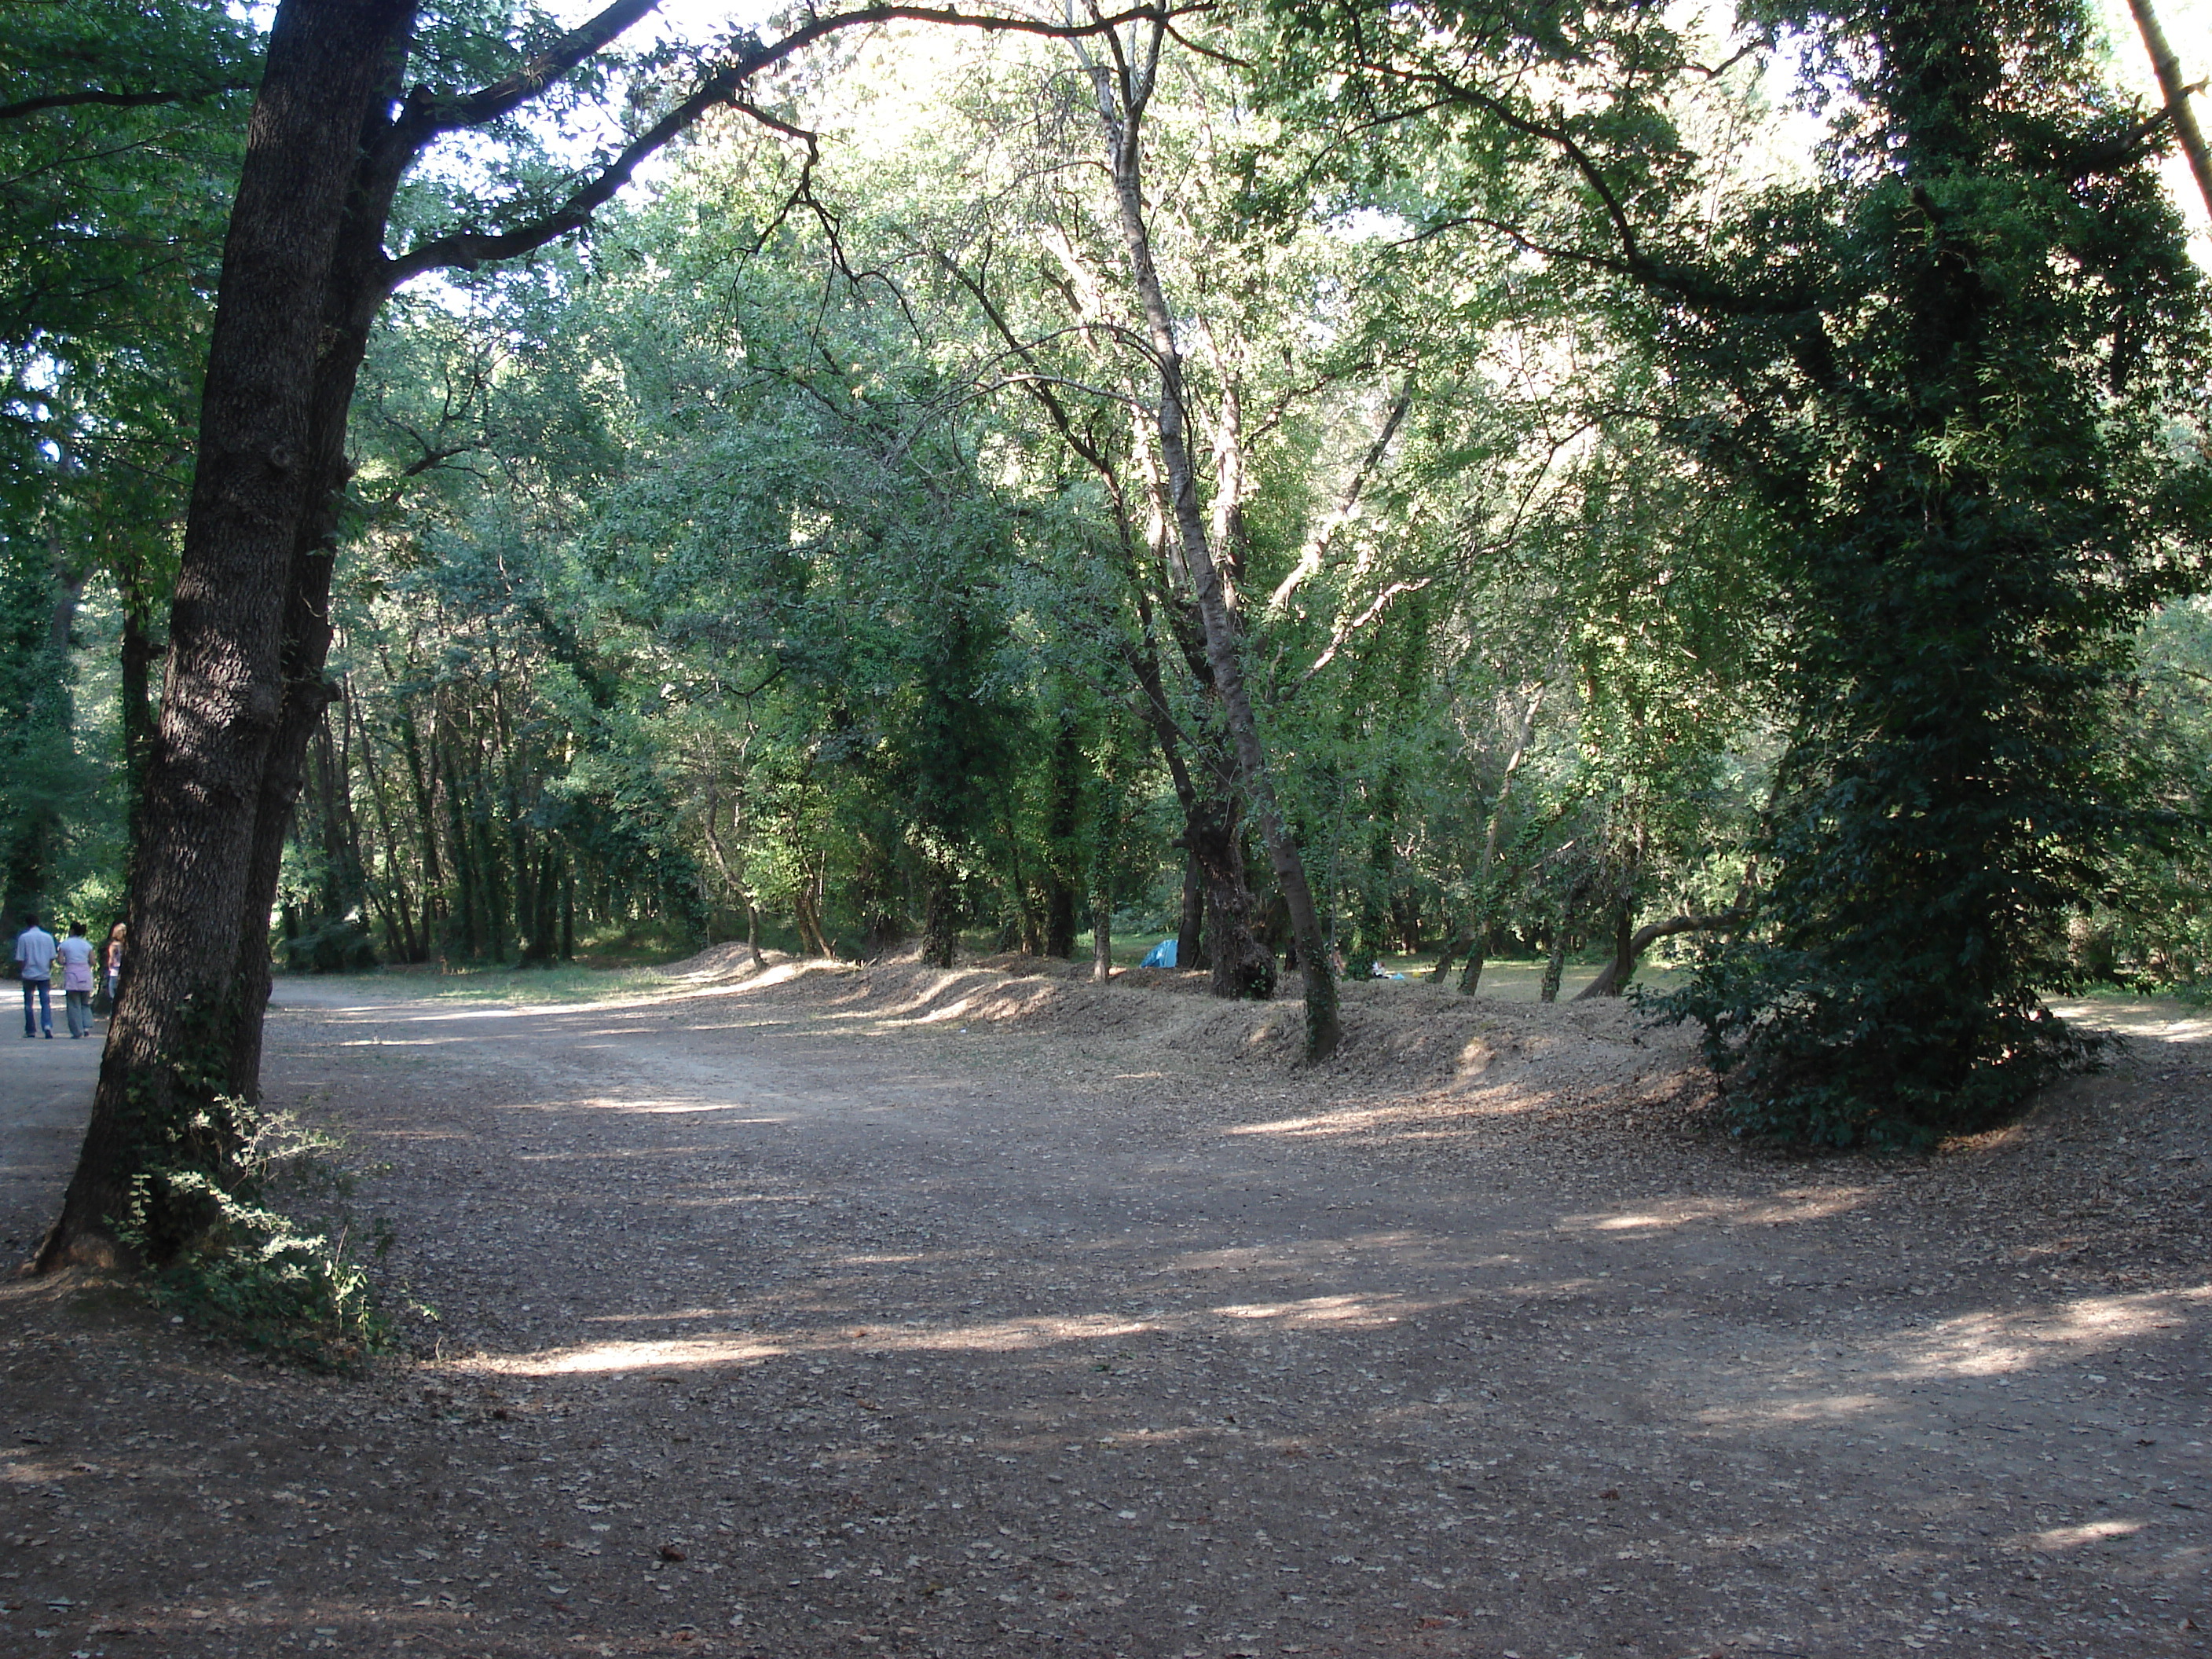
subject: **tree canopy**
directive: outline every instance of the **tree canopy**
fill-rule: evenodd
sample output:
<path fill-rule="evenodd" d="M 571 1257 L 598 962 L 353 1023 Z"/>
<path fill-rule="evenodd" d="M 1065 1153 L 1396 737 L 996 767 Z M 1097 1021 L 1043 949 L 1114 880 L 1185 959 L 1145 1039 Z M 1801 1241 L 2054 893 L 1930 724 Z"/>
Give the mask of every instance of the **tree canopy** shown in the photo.
<path fill-rule="evenodd" d="M 526 8 L 358 9 L 286 0 L 268 33 L 206 7 L 51 9 L 0 57 L 0 345 L 8 354 L 0 635 L 15 754 L 6 832 L 11 901 L 128 909 L 168 1011 L 112 1040 L 108 1173 L 71 1202 L 85 1229 L 199 1088 L 251 1096 L 270 965 L 536 962 L 733 938 L 818 954 L 1009 949 L 1112 963 L 1115 938 L 1170 936 L 1222 996 L 1267 996 L 1298 975 L 1316 1060 L 1339 1042 L 1334 980 L 1411 955 L 1472 994 L 1499 956 L 1595 962 L 1601 995 L 1673 952 L 1654 1016 L 1697 1021 L 1741 1127 L 1826 1145 L 1912 1144 L 1999 1117 L 2086 1049 L 2045 1000 L 2101 978 L 2194 990 L 2212 973 L 2205 912 L 2206 291 L 2159 167 L 2176 124 L 2117 87 L 2097 17 L 2075 0 L 1750 5 L 1693 16 L 1639 3 L 1380 7 L 1358 0 L 989 15 L 900 6 L 811 13 L 690 46 L 626 46 L 642 3 L 564 27 Z"/>

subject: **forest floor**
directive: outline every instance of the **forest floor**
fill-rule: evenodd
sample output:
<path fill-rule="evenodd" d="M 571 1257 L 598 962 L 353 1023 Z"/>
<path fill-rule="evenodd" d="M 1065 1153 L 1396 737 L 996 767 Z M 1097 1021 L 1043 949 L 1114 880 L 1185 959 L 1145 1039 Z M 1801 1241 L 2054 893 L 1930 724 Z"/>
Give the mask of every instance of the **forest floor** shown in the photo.
<path fill-rule="evenodd" d="M 2208 1593 L 2208 1030 L 2186 1011 L 2114 1003 L 2088 1012 L 2136 1032 L 2112 1072 L 2058 1086 L 2024 1123 L 1925 1158 L 1786 1160 L 1717 1134 L 1687 1043 L 1615 1005 L 1537 1006 L 1399 984 L 1348 987 L 1346 1057 L 1298 1068 L 1296 1004 L 1225 1006 L 1157 973 L 1101 988 L 1034 970 L 748 968 L 727 947 L 608 1002 L 448 1000 L 433 981 L 283 981 L 269 1033 L 270 1097 L 345 1127 L 372 1176 L 359 1200 L 398 1230 L 388 1270 L 437 1313 L 404 1321 L 409 1352 L 343 1377 L 270 1368 L 81 1276 L 0 1285 L 0 1651 L 12 1656 L 425 1655 L 1388 1656 L 2150 1656 L 2204 1651 Z M 0 1238 L 25 1251 L 58 1200 L 97 1054 L 65 1039 L 0 1048 Z"/>

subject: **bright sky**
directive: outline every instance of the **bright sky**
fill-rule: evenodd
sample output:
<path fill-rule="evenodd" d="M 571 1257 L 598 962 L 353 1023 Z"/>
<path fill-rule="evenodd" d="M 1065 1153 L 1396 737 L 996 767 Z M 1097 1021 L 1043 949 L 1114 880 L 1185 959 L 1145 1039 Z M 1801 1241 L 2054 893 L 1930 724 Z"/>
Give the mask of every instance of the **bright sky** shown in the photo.
<path fill-rule="evenodd" d="M 2194 82 L 2212 75 L 2212 0 L 2154 0 L 2154 9 L 2187 82 Z M 2153 68 L 2126 0 L 2097 0 L 2113 48 L 2112 69 L 2118 80 L 2150 104 L 2160 101 Z M 2164 169 L 2167 186 L 2196 231 L 2194 244 L 2198 264 L 2212 267 L 2212 218 L 2185 160 L 2178 153 L 2169 157 Z M 2212 131 L 2212 99 L 2200 95 L 2194 102 L 2199 125 Z"/>

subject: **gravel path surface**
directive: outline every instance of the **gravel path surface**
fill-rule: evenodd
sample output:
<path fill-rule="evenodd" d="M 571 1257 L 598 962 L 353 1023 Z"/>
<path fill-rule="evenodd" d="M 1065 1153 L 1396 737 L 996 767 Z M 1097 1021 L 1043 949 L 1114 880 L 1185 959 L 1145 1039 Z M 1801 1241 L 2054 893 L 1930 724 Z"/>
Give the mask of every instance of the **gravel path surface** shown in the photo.
<path fill-rule="evenodd" d="M 2206 1058 L 2197 1031 L 2151 1018 L 2116 1073 L 2063 1086 L 2027 1124 L 1928 1161 L 1790 1163 L 1745 1153 L 1702 1130 L 1680 1039 L 1642 1035 L 1622 1010 L 1474 1004 L 1414 987 L 1352 988 L 1352 1053 L 1330 1073 L 1285 1065 L 1288 1009 L 1226 1009 L 1199 997 L 889 969 L 728 984 L 610 1007 L 465 1005 L 288 982 L 270 1031 L 270 1096 L 342 1121 L 378 1175 L 362 1200 L 398 1227 L 393 1269 L 438 1316 L 408 1325 L 419 1352 L 351 1379 L 302 1376 L 208 1344 L 100 1286 L 14 1280 L 0 1294 L 0 1652 L 11 1656 L 827 1654 L 1231 1656 L 2161 1655 L 2203 1652 L 2208 1624 Z M 27 1249 L 66 1170 L 48 1069 L 74 1059 L 0 1053 L 0 1235 Z"/>

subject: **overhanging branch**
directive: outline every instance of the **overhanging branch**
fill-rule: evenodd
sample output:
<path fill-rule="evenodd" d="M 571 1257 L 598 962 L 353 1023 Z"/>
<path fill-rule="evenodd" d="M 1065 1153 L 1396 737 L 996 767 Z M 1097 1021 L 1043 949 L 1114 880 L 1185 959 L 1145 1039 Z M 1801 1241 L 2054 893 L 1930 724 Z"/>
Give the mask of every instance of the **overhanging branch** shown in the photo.
<path fill-rule="evenodd" d="M 385 294 L 434 269 L 464 269 L 519 257 L 586 226 L 593 214 L 629 183 L 639 166 L 717 107 L 743 107 L 769 125 L 795 132 L 747 103 L 743 92 L 750 80 L 824 38 L 848 30 L 907 21 L 1062 40 L 1093 35 L 1135 21 L 1164 21 L 1211 10 L 1216 0 L 1196 0 L 1195 4 L 1139 6 L 1065 25 L 943 7 L 890 4 L 815 17 L 771 43 L 754 42 L 707 75 L 691 93 L 549 214 L 501 231 L 460 230 L 422 244 L 386 264 Z M 448 107 L 413 98 L 411 113 L 398 124 L 413 142 L 425 142 L 437 131 L 489 120 L 534 98 L 554 77 L 572 70 L 653 8 L 654 0 L 621 0 L 506 81 Z M 448 116 L 463 108 L 489 111 L 468 123 Z"/>
<path fill-rule="evenodd" d="M 227 82 L 194 89 L 128 92 L 96 88 L 42 94 L 0 106 L 0 121 L 16 119 L 52 109 L 88 106 L 130 108 L 207 101 L 228 93 L 251 89 L 248 82 Z"/>

